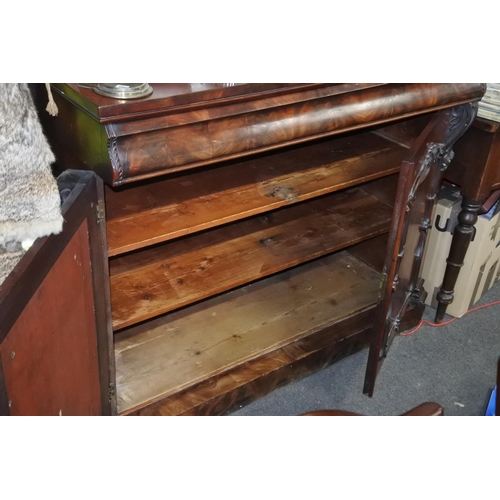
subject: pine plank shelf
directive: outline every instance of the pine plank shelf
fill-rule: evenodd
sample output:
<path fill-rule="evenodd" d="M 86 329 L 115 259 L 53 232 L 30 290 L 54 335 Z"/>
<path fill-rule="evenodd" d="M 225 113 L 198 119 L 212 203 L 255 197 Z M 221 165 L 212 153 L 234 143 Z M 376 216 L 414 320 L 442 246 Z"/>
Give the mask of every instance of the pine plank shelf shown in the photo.
<path fill-rule="evenodd" d="M 363 132 L 344 137 L 337 137 L 293 147 L 244 160 L 229 162 L 219 166 L 153 181 L 123 189 L 106 188 L 106 207 L 108 255 L 113 256 L 252 216 L 349 187 L 361 182 L 379 178 L 397 172 L 407 148 L 371 132 Z"/>
<path fill-rule="evenodd" d="M 117 330 L 264 277 L 387 232 L 389 228 L 392 214 L 391 206 L 359 188 L 351 188 L 243 221 L 110 260 L 110 275 L 113 327 Z"/>
<path fill-rule="evenodd" d="M 187 414 L 196 407 L 213 405 L 208 413 L 214 414 L 213 404 L 241 388 L 248 398 L 248 391 L 270 391 L 279 381 L 288 379 L 287 369 L 301 360 L 307 365 L 307 359 L 324 356 L 325 364 L 334 359 L 347 343 L 357 339 L 360 347 L 366 339 L 379 287 L 380 274 L 346 252 L 342 251 L 303 265 L 162 317 L 115 334 L 115 351 L 117 382 L 118 410 L 120 414 Z M 266 388 L 252 386 L 252 379 L 259 379 L 261 383 L 267 377 Z"/>

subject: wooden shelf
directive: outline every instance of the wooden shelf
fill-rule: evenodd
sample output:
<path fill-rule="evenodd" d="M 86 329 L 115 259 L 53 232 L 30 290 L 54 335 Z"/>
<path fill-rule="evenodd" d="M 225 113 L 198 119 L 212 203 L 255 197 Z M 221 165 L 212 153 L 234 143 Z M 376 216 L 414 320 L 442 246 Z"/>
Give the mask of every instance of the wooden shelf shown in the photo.
<path fill-rule="evenodd" d="M 228 162 L 224 165 L 145 183 L 138 186 L 117 190 L 106 187 L 106 208 L 108 251 L 109 256 L 114 256 L 272 210 L 287 205 L 306 200 L 352 186 L 361 182 L 379 178 L 398 171 L 407 149 L 373 133 L 365 132 L 288 148 L 241 161 Z"/>
<path fill-rule="evenodd" d="M 110 274 L 113 326 L 116 330 L 173 310 L 325 255 L 389 231 L 392 212 L 391 206 L 358 188 L 352 188 L 247 220 L 114 259 L 110 260 Z"/>
<path fill-rule="evenodd" d="M 234 405 L 236 391 L 248 401 L 253 396 L 247 391 L 255 391 L 256 397 L 291 376 L 299 376 L 290 366 L 301 360 L 307 364 L 309 372 L 334 359 L 341 352 L 348 353 L 347 344 L 357 342 L 358 348 L 365 342 L 379 288 L 379 273 L 346 252 L 342 251 L 151 321 L 125 330 L 115 335 L 115 345 L 118 409 L 119 413 L 184 414 L 202 406 L 217 404 L 221 413 Z M 252 384 L 267 379 L 270 385 L 262 389 L 258 384 L 249 389 Z M 220 398 L 230 398 L 222 403 Z M 213 405 L 209 413 L 214 414 Z"/>

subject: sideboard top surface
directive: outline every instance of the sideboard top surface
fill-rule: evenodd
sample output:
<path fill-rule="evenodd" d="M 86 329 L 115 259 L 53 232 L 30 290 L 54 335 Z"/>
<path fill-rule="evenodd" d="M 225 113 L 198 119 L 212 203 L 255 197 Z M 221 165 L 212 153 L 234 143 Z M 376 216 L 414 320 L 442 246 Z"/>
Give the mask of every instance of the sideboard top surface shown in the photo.
<path fill-rule="evenodd" d="M 123 100 L 106 97 L 98 94 L 91 89 L 82 87 L 75 83 L 68 84 L 56 84 L 56 89 L 64 93 L 65 97 L 83 108 L 101 122 L 120 120 L 129 115 L 135 117 L 161 112 L 178 111 L 183 109 L 209 105 L 230 103 L 262 97 L 271 97 L 293 92 L 302 92 L 331 86 L 331 95 L 355 91 L 359 89 L 379 86 L 383 84 L 361 84 L 357 83 L 347 84 L 289 83 L 151 83 L 154 92 L 149 96 L 137 99 Z M 301 100 L 300 93 L 296 99 Z"/>
<path fill-rule="evenodd" d="M 187 84 L 151 84 L 154 90 L 150 97 L 131 100 L 118 100 L 101 96 L 76 84 L 53 84 L 54 96 L 60 112 L 58 117 L 47 124 L 46 130 L 51 138 L 58 161 L 94 170 L 109 184 L 114 186 L 262 152 L 346 132 L 376 126 L 478 100 L 484 95 L 485 85 L 480 83 L 322 83 Z M 67 144 L 72 144 L 72 150 L 68 151 Z"/>

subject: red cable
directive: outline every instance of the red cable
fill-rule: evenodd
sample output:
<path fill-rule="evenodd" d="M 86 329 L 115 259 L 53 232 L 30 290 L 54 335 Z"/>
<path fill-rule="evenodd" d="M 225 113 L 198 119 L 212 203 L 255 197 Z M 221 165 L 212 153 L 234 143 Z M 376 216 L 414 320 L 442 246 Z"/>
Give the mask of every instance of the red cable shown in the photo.
<path fill-rule="evenodd" d="M 453 318 L 445 322 L 438 324 L 430 322 L 426 320 L 421 320 L 416 328 L 410 331 L 411 332 L 402 333 L 401 336 L 408 336 L 414 333 L 419 330 L 424 323 L 432 327 L 438 327 L 446 325 L 451 323 L 460 318 Z M 498 304 L 500 304 L 500 300 L 498 300 L 493 302 L 473 308 L 468 310 L 464 315 L 468 314 L 471 312 Z"/>

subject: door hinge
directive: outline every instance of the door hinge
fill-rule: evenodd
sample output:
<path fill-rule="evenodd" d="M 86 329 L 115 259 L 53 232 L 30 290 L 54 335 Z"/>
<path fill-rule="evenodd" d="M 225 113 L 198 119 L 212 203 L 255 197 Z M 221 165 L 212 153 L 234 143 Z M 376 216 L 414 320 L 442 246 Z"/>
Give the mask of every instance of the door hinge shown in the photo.
<path fill-rule="evenodd" d="M 108 388 L 109 403 L 110 402 L 114 399 L 116 391 L 115 388 L 114 384 L 110 384 Z"/>
<path fill-rule="evenodd" d="M 97 202 L 96 210 L 97 216 L 97 223 L 99 224 L 105 220 L 105 209 L 104 202 L 105 201 L 101 200 Z"/>
<path fill-rule="evenodd" d="M 386 273 L 381 273 L 380 277 L 378 293 L 378 301 L 382 300 L 385 294 L 385 287 L 388 277 Z"/>

